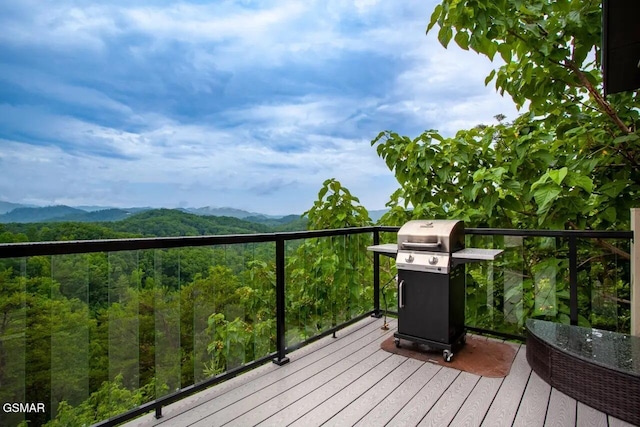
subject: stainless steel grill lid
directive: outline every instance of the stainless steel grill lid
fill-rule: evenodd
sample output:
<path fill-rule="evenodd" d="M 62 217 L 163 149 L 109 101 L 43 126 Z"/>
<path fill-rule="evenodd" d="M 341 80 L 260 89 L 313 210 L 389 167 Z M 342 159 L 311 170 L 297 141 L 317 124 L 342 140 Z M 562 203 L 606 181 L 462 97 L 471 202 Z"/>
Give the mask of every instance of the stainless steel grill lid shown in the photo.
<path fill-rule="evenodd" d="M 451 254 L 464 248 L 465 234 L 463 222 L 458 220 L 416 220 L 408 222 L 399 229 L 398 237 L 396 264 L 398 269 L 448 274 L 451 266 Z"/>
<path fill-rule="evenodd" d="M 452 253 L 465 248 L 465 237 L 464 222 L 459 220 L 414 220 L 408 222 L 401 227 L 398 233 L 398 251 L 403 250 L 438 252 Z"/>

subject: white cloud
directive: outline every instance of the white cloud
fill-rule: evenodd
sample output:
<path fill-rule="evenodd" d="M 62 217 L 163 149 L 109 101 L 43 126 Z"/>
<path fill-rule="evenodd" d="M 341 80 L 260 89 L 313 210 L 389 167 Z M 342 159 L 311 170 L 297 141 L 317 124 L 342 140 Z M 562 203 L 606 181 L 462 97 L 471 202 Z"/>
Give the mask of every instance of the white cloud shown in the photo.
<path fill-rule="evenodd" d="M 0 72 L 0 83 L 8 95 L 0 106 L 0 160 L 4 171 L 0 179 L 0 199 L 28 203 L 54 203 L 175 206 L 231 203 L 235 206 L 272 213 L 302 212 L 310 206 L 324 180 L 335 176 L 371 209 L 381 208 L 397 183 L 369 142 L 380 130 L 391 129 L 413 137 L 427 128 L 437 128 L 445 135 L 482 123 L 492 123 L 495 113 L 514 117 L 511 101 L 497 96 L 492 88 L 484 88 L 484 77 L 495 64 L 454 46 L 444 51 L 433 34 L 423 35 L 431 8 L 420 1 L 388 2 L 374 0 L 226 1 L 209 3 L 117 2 L 102 5 L 89 0 L 75 3 L 26 1 L 0 7 L 0 48 L 10 53 Z"/>

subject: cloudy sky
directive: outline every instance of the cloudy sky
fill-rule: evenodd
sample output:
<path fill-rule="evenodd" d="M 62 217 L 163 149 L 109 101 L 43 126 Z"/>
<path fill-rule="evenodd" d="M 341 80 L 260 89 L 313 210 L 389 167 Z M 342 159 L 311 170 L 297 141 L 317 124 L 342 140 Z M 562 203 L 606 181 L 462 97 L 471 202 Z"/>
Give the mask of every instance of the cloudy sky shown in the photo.
<path fill-rule="evenodd" d="M 0 200 L 34 205 L 74 205 L 178 207 L 232 207 L 270 214 L 300 213 L 311 206 L 324 179 L 337 178 L 369 209 L 382 209 L 398 183 L 369 143 L 382 129 L 414 137 L 426 129 L 437 129 L 447 137 L 461 129 L 494 122 L 493 116 L 501 112 L 511 119 L 517 114 L 510 99 L 500 97 L 492 86 L 484 87 L 484 77 L 498 64 L 453 45 L 444 50 L 437 41 L 437 30 L 425 36 L 425 29 L 436 0 L 223 0 L 217 1 L 117 0 L 2 0 L 0 8 Z"/>

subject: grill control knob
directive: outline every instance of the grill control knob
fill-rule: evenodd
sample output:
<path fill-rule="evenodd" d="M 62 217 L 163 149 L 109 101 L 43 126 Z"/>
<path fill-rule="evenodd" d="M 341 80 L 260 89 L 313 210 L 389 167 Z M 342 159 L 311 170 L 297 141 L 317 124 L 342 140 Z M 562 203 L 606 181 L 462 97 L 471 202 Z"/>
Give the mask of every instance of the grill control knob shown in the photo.
<path fill-rule="evenodd" d="M 428 261 L 430 265 L 436 265 L 438 263 L 439 259 L 438 257 L 434 256 L 432 256 Z"/>
<path fill-rule="evenodd" d="M 410 253 L 409 256 L 406 258 L 405 259 L 406 262 L 411 263 L 414 261 L 414 258 Z"/>

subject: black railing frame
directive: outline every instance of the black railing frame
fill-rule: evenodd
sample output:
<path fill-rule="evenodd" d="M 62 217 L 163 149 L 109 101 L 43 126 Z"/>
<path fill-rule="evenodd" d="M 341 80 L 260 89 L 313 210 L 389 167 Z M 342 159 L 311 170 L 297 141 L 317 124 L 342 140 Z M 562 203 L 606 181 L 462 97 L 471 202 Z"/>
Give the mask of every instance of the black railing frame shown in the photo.
<path fill-rule="evenodd" d="M 371 226 L 340 229 L 232 235 L 99 240 L 0 244 L 0 259 L 35 256 L 75 254 L 97 252 L 107 252 L 221 245 L 229 244 L 274 242 L 276 249 L 276 351 L 266 356 L 196 384 L 185 387 L 176 392 L 140 406 L 110 419 L 99 422 L 96 426 L 114 426 L 154 410 L 157 418 L 162 417 L 162 407 L 178 401 L 195 393 L 245 372 L 269 361 L 282 365 L 288 362 L 287 353 L 331 334 L 368 316 L 379 318 L 384 314 L 396 314 L 392 310 L 380 310 L 380 254 L 373 253 L 373 309 L 350 320 L 334 327 L 293 346 L 286 347 L 286 312 L 285 241 L 292 240 L 358 234 L 373 233 L 373 245 L 380 244 L 380 232 L 397 232 L 400 227 L 388 226 Z M 477 228 L 468 228 L 464 232 L 469 235 L 567 238 L 569 245 L 570 284 L 570 324 L 578 324 L 577 251 L 577 238 L 598 239 L 633 239 L 633 231 L 548 230 L 532 230 Z M 524 339 L 519 336 L 471 327 L 467 327 L 477 332 L 497 335 L 510 339 Z"/>

